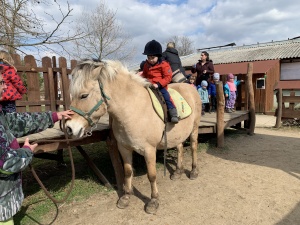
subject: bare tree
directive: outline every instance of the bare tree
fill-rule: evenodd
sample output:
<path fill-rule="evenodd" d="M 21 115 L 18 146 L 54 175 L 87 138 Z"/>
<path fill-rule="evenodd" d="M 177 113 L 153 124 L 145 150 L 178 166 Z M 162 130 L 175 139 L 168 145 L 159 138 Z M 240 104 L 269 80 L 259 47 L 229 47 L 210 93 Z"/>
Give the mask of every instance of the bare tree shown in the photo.
<path fill-rule="evenodd" d="M 135 48 L 131 44 L 131 38 L 123 31 L 121 26 L 118 22 L 116 18 L 116 11 L 110 10 L 105 3 L 105 1 L 101 1 L 94 10 L 90 11 L 84 11 L 81 16 L 78 20 L 76 24 L 76 28 L 77 32 L 81 32 L 86 34 L 87 36 L 82 39 L 74 41 L 76 45 L 75 50 L 76 56 L 80 58 L 91 57 L 96 58 L 100 60 L 105 59 L 116 59 L 127 62 L 131 60 L 135 52 Z"/>
<path fill-rule="evenodd" d="M 39 51 L 50 51 L 58 52 L 54 49 L 59 45 L 64 51 L 64 43 L 83 37 L 83 33 L 72 33 L 64 28 L 62 29 L 63 24 L 67 22 L 67 18 L 71 15 L 72 9 L 67 1 L 67 9 L 63 10 L 60 4 L 55 0 L 54 3 L 46 0 L 0 0 L 0 44 L 2 46 L 10 53 L 15 53 L 18 51 L 25 53 L 27 49 L 32 51 L 32 47 L 35 47 Z M 43 19 L 39 18 L 35 12 L 35 6 L 38 6 L 42 4 L 44 9 L 50 8 L 52 4 L 56 5 L 57 11 L 61 14 L 55 17 L 51 14 L 44 12 L 44 16 L 47 16 L 50 21 L 56 25 L 51 26 Z M 56 44 L 56 47 L 50 47 Z"/>
<path fill-rule="evenodd" d="M 184 36 L 174 36 L 170 38 L 169 37 L 168 42 L 174 42 L 177 50 L 179 54 L 179 56 L 183 56 L 188 55 L 194 52 L 192 45 L 193 43 L 188 37 Z"/>

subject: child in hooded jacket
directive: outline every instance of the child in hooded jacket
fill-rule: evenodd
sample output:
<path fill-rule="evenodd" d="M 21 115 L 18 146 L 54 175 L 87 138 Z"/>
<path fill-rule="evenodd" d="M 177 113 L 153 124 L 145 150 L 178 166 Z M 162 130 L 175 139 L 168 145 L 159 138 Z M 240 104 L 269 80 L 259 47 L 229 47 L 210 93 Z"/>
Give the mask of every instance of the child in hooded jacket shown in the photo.
<path fill-rule="evenodd" d="M 62 117 L 70 118 L 73 112 L 69 110 L 61 112 L 22 113 L 8 113 L 4 114 L 0 104 L 0 224 L 13 224 L 13 216 L 20 210 L 24 197 L 22 186 L 22 178 L 21 173 L 28 165 L 32 159 L 34 150 L 37 146 L 37 144 L 30 144 L 28 137 L 21 148 L 16 138 L 39 132 L 44 130 L 53 126 L 55 122 L 62 119 Z M 7 87 L 6 84 L 1 75 L 0 76 L 0 96 Z"/>
<path fill-rule="evenodd" d="M 17 72 L 16 68 L 13 66 L 14 62 L 11 56 L 5 51 L 0 51 L 0 66 L 2 66 L 2 72 L 3 80 L 5 81 L 7 88 L 2 94 L 1 102 L 0 103 L 2 106 L 2 111 L 5 113 L 9 113 L 16 112 L 16 105 L 15 101 L 18 100 L 22 99 L 22 95 L 24 95 L 27 91 L 26 87 L 24 86 L 23 82 Z"/>
<path fill-rule="evenodd" d="M 236 81 L 235 82 L 234 76 L 231 72 L 227 77 L 227 81 L 225 85 L 224 85 L 225 103 L 225 112 L 230 113 L 234 112 L 235 111 L 234 106 L 236 101 L 237 93 L 237 86 L 244 80 Z"/>
<path fill-rule="evenodd" d="M 202 103 L 202 115 L 205 115 L 205 109 L 207 104 L 209 104 L 208 92 L 207 88 L 208 84 L 207 81 L 203 80 L 201 83 L 201 87 L 199 84 L 197 87 L 198 92 L 200 96 Z"/>

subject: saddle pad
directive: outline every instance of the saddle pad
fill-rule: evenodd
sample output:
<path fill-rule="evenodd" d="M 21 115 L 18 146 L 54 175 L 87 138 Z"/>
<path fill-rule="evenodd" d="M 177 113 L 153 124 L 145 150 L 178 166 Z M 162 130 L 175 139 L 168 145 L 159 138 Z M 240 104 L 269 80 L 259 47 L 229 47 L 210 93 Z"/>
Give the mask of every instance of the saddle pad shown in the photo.
<path fill-rule="evenodd" d="M 168 87 L 168 92 L 169 92 L 173 101 L 175 105 L 180 119 L 183 119 L 187 117 L 192 113 L 192 109 L 191 108 L 184 98 L 182 97 L 180 93 L 173 89 L 169 88 Z M 151 98 L 153 106 L 156 112 L 163 121 L 164 121 L 164 116 L 163 109 L 159 101 L 155 95 L 150 88 L 147 88 Z"/>

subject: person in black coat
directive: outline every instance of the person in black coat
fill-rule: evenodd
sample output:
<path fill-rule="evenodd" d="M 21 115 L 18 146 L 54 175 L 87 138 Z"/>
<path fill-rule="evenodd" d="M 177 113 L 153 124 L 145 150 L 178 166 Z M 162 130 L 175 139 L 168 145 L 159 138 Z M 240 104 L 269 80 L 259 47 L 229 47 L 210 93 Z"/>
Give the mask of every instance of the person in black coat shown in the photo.
<path fill-rule="evenodd" d="M 170 65 L 173 73 L 172 80 L 172 82 L 179 83 L 188 81 L 187 80 L 185 74 L 185 70 L 182 66 L 180 58 L 178 54 L 178 52 L 175 47 L 175 43 L 173 42 L 169 42 L 166 49 L 162 54 L 162 59 L 167 61 Z"/>
<path fill-rule="evenodd" d="M 197 75 L 195 85 L 197 86 L 202 84 L 200 83 L 204 80 L 208 82 L 210 81 L 210 79 L 214 73 L 214 66 L 212 60 L 209 59 L 209 55 L 206 51 L 202 51 L 201 54 L 201 58 L 197 63 L 193 65 L 191 71 L 192 73 L 196 73 L 197 71 Z"/>

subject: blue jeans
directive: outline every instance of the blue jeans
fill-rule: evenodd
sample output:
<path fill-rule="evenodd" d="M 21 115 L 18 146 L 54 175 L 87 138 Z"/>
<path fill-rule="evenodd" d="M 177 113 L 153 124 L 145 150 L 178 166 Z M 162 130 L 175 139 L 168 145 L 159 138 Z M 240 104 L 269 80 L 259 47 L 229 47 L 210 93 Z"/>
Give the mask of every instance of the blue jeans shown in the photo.
<path fill-rule="evenodd" d="M 176 108 L 175 107 L 175 106 L 168 91 L 164 88 L 162 88 L 158 90 L 162 93 L 162 94 L 164 98 L 168 109 Z"/>

